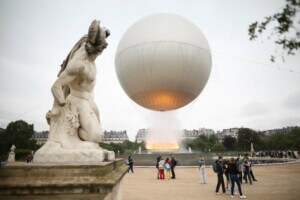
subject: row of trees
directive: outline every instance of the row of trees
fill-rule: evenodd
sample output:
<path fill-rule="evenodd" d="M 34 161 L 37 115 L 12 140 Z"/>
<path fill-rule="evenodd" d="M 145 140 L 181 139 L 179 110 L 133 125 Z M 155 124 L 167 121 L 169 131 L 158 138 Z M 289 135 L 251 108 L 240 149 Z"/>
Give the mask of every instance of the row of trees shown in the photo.
<path fill-rule="evenodd" d="M 288 133 L 280 132 L 269 135 L 266 135 L 261 132 L 256 131 L 248 128 L 240 128 L 238 132 L 238 137 L 236 138 L 229 136 L 225 136 L 225 137 L 222 143 L 219 143 L 216 136 L 212 135 L 206 136 L 207 135 L 202 135 L 197 138 L 193 140 L 186 140 L 182 143 L 186 149 L 190 146 L 193 150 L 197 150 L 205 152 L 213 151 L 211 152 L 236 151 L 249 151 L 250 149 L 251 143 L 253 143 L 255 151 L 268 150 L 300 150 L 300 128 L 296 127 L 289 132 Z"/>
<path fill-rule="evenodd" d="M 207 135 L 202 135 L 197 138 L 192 140 L 190 139 L 186 139 L 183 141 L 183 145 L 186 149 L 189 147 L 190 147 L 194 150 L 196 150 L 204 152 L 210 152 L 208 151 L 216 152 L 220 152 L 225 151 L 225 149 L 224 145 L 218 142 L 218 137 L 217 139 L 216 135 L 212 135 L 206 136 Z"/>
<path fill-rule="evenodd" d="M 193 150 L 207 152 L 241 151 L 249 151 L 252 142 L 256 151 L 265 150 L 300 150 L 300 128 L 296 127 L 287 133 L 280 132 L 269 135 L 265 135 L 261 132 L 256 131 L 248 128 L 240 128 L 238 132 L 238 137 L 236 138 L 229 136 L 225 137 L 222 143 L 220 143 L 215 135 L 202 135 L 192 141 L 187 139 L 183 141 L 183 145 L 187 150 L 190 146 Z M 34 126 L 22 120 L 19 120 L 14 122 L 9 123 L 6 129 L 0 129 L 0 160 L 6 160 L 10 147 L 14 144 L 16 147 L 16 160 L 24 160 L 31 151 L 35 151 L 40 147 L 33 138 L 34 132 Z M 116 144 L 112 143 L 108 144 L 104 143 L 99 144 L 101 147 L 121 154 L 125 153 L 129 154 L 138 151 L 138 149 L 145 150 L 145 142 L 140 143 L 128 141 L 125 142 Z"/>
<path fill-rule="evenodd" d="M 109 144 L 105 143 L 101 143 L 99 144 L 101 147 L 111 151 L 114 151 L 115 153 L 124 154 L 122 153 L 130 154 L 138 151 L 139 148 L 141 148 L 141 150 L 145 150 L 145 143 L 143 142 L 139 143 L 135 142 L 132 142 L 128 140 L 121 143 L 111 143 Z"/>

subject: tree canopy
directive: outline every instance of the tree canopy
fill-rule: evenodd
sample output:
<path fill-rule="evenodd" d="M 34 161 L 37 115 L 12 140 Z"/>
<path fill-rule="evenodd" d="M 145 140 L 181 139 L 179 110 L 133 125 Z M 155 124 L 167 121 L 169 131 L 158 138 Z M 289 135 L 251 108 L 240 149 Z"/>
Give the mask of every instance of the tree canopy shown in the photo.
<path fill-rule="evenodd" d="M 249 25 L 248 30 L 249 35 L 251 40 L 255 40 L 260 35 L 268 28 L 270 28 L 273 24 L 273 30 L 269 38 L 274 37 L 275 39 L 275 43 L 281 47 L 285 52 L 286 50 L 288 55 L 294 55 L 296 51 L 300 48 L 300 32 L 295 25 L 300 23 L 299 18 L 296 17 L 300 9 L 300 0 L 286 0 L 286 3 L 283 9 L 277 12 L 270 16 L 265 17 L 264 21 L 256 21 Z M 275 56 L 271 54 L 271 61 L 274 62 L 275 60 Z"/>
<path fill-rule="evenodd" d="M 26 122 L 22 120 L 18 120 L 18 121 L 11 122 L 7 125 L 6 129 L 2 129 L 0 132 L 0 144 L 1 146 L 0 151 L 0 155 L 2 159 L 6 156 L 10 149 L 12 145 L 16 145 L 16 154 L 18 150 L 23 151 L 20 149 L 25 149 L 29 151 L 31 150 L 35 150 L 39 147 L 36 143 L 36 142 L 33 138 L 34 131 L 34 127 L 33 124 L 29 124 Z"/>

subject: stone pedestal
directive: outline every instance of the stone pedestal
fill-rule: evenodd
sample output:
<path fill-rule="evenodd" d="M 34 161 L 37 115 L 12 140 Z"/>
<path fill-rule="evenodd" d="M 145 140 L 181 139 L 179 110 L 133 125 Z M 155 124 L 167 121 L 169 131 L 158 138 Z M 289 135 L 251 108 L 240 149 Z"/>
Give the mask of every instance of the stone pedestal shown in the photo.
<path fill-rule="evenodd" d="M 128 168 L 124 163 L 124 159 L 115 159 L 114 161 L 91 165 L 42 165 L 32 164 L 10 165 L 0 168 L 0 199 L 10 200 L 14 199 L 37 200 L 95 200 L 122 200 L 122 180 Z"/>

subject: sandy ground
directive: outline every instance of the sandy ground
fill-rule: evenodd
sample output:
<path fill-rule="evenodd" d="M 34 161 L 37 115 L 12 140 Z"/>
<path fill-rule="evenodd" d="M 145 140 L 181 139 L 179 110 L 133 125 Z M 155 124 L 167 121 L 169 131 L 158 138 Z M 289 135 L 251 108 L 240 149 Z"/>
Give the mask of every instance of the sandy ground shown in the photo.
<path fill-rule="evenodd" d="M 210 167 L 206 169 L 208 183 L 204 185 L 200 183 L 199 172 L 197 168 L 176 168 L 176 180 L 158 180 L 156 176 L 156 168 L 135 168 L 133 174 L 126 174 L 126 175 L 123 181 L 123 196 L 124 200 L 154 200 L 158 199 L 167 200 L 192 200 L 196 199 L 211 200 L 218 200 L 231 199 L 229 190 L 226 195 L 216 195 L 215 190 L 217 179 L 216 175 Z M 247 199 L 258 200 L 300 200 L 300 163 L 296 164 L 291 164 L 267 166 L 256 166 L 253 168 L 255 177 L 259 180 L 252 185 L 246 184 L 242 184 L 242 191 L 247 197 Z M 238 195 L 235 199 L 239 199 Z"/>

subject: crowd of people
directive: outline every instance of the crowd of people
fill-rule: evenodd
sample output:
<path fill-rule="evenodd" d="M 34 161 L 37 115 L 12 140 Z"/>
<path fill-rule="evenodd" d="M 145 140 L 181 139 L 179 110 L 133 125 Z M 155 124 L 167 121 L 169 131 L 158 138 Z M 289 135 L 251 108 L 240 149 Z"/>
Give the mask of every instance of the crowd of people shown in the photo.
<path fill-rule="evenodd" d="M 243 158 L 241 157 L 225 159 L 220 155 L 213 165 L 213 170 L 217 175 L 217 183 L 215 191 L 218 196 L 219 194 L 220 186 L 224 195 L 228 189 L 229 190 L 232 198 L 236 197 L 237 195 L 235 188 L 235 183 L 236 185 L 241 199 L 246 199 L 246 196 L 243 194 L 241 184 L 246 183 L 252 185 L 253 181 L 257 181 L 254 175 L 252 168 L 253 164 L 249 158 L 247 153 Z M 178 162 L 171 153 L 170 156 L 165 159 L 160 155 L 156 158 L 157 179 L 161 180 L 168 179 L 168 180 L 176 178 L 175 172 L 175 168 Z M 205 160 L 201 156 L 198 162 L 200 174 L 200 184 L 206 184 L 206 177 Z M 128 172 L 129 174 L 130 170 L 133 174 L 133 160 L 132 156 L 128 156 L 127 165 L 129 165 Z M 225 176 L 225 182 L 224 179 L 224 174 Z"/>
<path fill-rule="evenodd" d="M 237 159 L 233 158 L 229 159 L 225 159 L 221 156 L 217 159 L 213 165 L 213 169 L 214 171 L 217 175 L 218 179 L 216 189 L 215 191 L 218 196 L 220 187 L 222 187 L 222 192 L 226 194 L 226 189 L 229 190 L 229 185 L 231 185 L 231 197 L 234 198 L 237 194 L 235 191 L 235 184 L 237 185 L 241 200 L 246 198 L 245 194 L 243 196 L 241 184 L 243 183 L 243 180 L 251 185 L 253 184 L 253 181 L 257 181 L 254 175 L 252 168 L 252 163 L 247 154 L 246 154 L 244 158 L 242 159 L 241 160 L 239 156 Z M 226 178 L 226 185 L 224 182 L 224 174 Z"/>
<path fill-rule="evenodd" d="M 298 157 L 298 153 L 295 151 L 290 151 L 290 150 L 288 151 L 270 150 L 268 151 L 262 151 L 256 152 L 251 156 L 256 157 L 263 157 L 280 158 L 292 158 L 297 159 Z"/>

